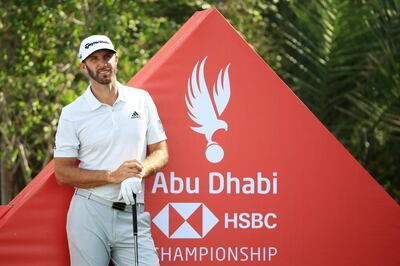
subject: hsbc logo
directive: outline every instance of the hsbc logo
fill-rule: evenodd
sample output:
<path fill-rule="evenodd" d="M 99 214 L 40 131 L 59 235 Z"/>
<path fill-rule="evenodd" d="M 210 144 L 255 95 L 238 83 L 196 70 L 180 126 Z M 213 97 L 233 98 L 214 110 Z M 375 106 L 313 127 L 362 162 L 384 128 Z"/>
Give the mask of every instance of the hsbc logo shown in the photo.
<path fill-rule="evenodd" d="M 168 203 L 152 220 L 155 225 L 163 232 L 166 237 L 173 239 L 199 239 L 204 238 L 219 221 L 219 219 L 202 203 Z"/>

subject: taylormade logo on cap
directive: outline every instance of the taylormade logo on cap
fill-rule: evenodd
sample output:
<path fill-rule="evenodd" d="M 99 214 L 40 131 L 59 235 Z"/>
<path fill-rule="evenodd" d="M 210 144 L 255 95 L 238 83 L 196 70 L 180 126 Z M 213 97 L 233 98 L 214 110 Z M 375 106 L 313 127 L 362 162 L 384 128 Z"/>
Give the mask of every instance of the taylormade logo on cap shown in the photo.
<path fill-rule="evenodd" d="M 90 47 L 91 46 L 98 43 L 104 43 L 109 44 L 109 42 L 100 40 L 101 41 L 96 41 L 91 43 L 87 43 L 85 46 L 85 49 L 89 49 Z"/>
<path fill-rule="evenodd" d="M 86 38 L 82 41 L 80 45 L 79 54 L 80 62 L 84 61 L 88 56 L 94 52 L 99 50 L 104 49 L 110 50 L 116 52 L 116 51 L 111 41 L 107 36 L 103 35 L 93 35 Z"/>

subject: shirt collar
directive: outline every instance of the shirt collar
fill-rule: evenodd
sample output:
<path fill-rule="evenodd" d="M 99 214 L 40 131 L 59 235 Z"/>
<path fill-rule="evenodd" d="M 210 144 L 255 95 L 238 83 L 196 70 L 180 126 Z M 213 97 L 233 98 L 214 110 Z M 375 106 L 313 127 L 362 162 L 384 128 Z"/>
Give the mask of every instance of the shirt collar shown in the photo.
<path fill-rule="evenodd" d="M 86 100 L 91 110 L 94 110 L 100 107 L 100 106 L 104 104 L 100 102 L 94 95 L 91 89 L 91 85 L 89 84 L 83 96 Z M 118 82 L 117 81 L 118 96 L 114 104 L 115 104 L 121 101 L 126 102 L 126 93 L 123 87 L 123 85 Z"/>

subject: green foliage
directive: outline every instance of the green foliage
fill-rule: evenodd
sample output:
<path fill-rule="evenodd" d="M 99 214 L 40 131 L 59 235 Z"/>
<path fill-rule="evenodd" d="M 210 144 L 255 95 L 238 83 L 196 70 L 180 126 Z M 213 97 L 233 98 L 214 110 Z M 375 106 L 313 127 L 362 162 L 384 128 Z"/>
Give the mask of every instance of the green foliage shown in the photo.
<path fill-rule="evenodd" d="M 398 0 L 353 1 L 334 0 L 300 1 L 279 1 L 273 9 L 268 9 L 264 16 L 268 21 L 267 33 L 278 43 L 270 51 L 282 60 L 275 68 L 278 73 L 324 124 L 383 186 L 396 200 L 400 201 L 400 179 L 399 175 L 400 147 L 400 85 L 399 81 L 400 65 L 400 51 L 397 47 L 400 42 L 400 9 Z"/>
<path fill-rule="evenodd" d="M 250 0 L 206 0 L 140 0 L 136 1 L 112 0 L 57 1 L 39 0 L 26 1 L 10 0 L 0 2 L 0 132 L 1 202 L 8 202 L 52 157 L 53 137 L 61 108 L 86 90 L 87 80 L 80 72 L 77 51 L 81 39 L 92 34 L 105 34 L 111 37 L 120 55 L 118 78 L 122 83 L 128 81 L 181 26 L 195 11 L 215 6 L 226 16 L 235 27 L 319 118 L 383 186 L 399 202 L 400 120 L 399 51 L 395 44 L 400 43 L 399 0 L 324 0 L 309 1 L 301 0 L 276 0 L 272 1 Z"/>
<path fill-rule="evenodd" d="M 1 202 L 8 202 L 52 158 L 53 137 L 61 108 L 72 101 L 86 89 L 87 79 L 79 71 L 78 47 L 83 38 L 92 34 L 106 34 L 112 38 L 120 54 L 119 72 L 118 76 L 120 81 L 127 82 L 196 10 L 201 9 L 202 2 L 196 3 L 192 1 L 174 1 L 175 5 L 165 8 L 167 1 L 95 1 L 19 1 L 0 2 L 0 46 L 1 65 L 0 77 L 1 149 L 0 153 L 1 163 Z M 18 177 L 22 177 L 23 182 L 18 182 Z M 176 17 L 176 9 L 181 10 Z"/>

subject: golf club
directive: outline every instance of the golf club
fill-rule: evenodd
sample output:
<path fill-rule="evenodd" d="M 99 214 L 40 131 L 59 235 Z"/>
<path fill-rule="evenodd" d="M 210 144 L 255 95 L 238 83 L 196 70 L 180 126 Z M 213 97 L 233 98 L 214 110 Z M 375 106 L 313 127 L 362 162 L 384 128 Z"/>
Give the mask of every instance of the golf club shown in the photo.
<path fill-rule="evenodd" d="M 134 249 L 135 255 L 134 253 L 135 262 L 135 266 L 139 266 L 138 249 L 138 233 L 137 216 L 136 199 L 136 195 L 137 194 L 133 193 L 134 203 L 132 206 L 132 213 L 133 229 L 134 245 Z"/>

